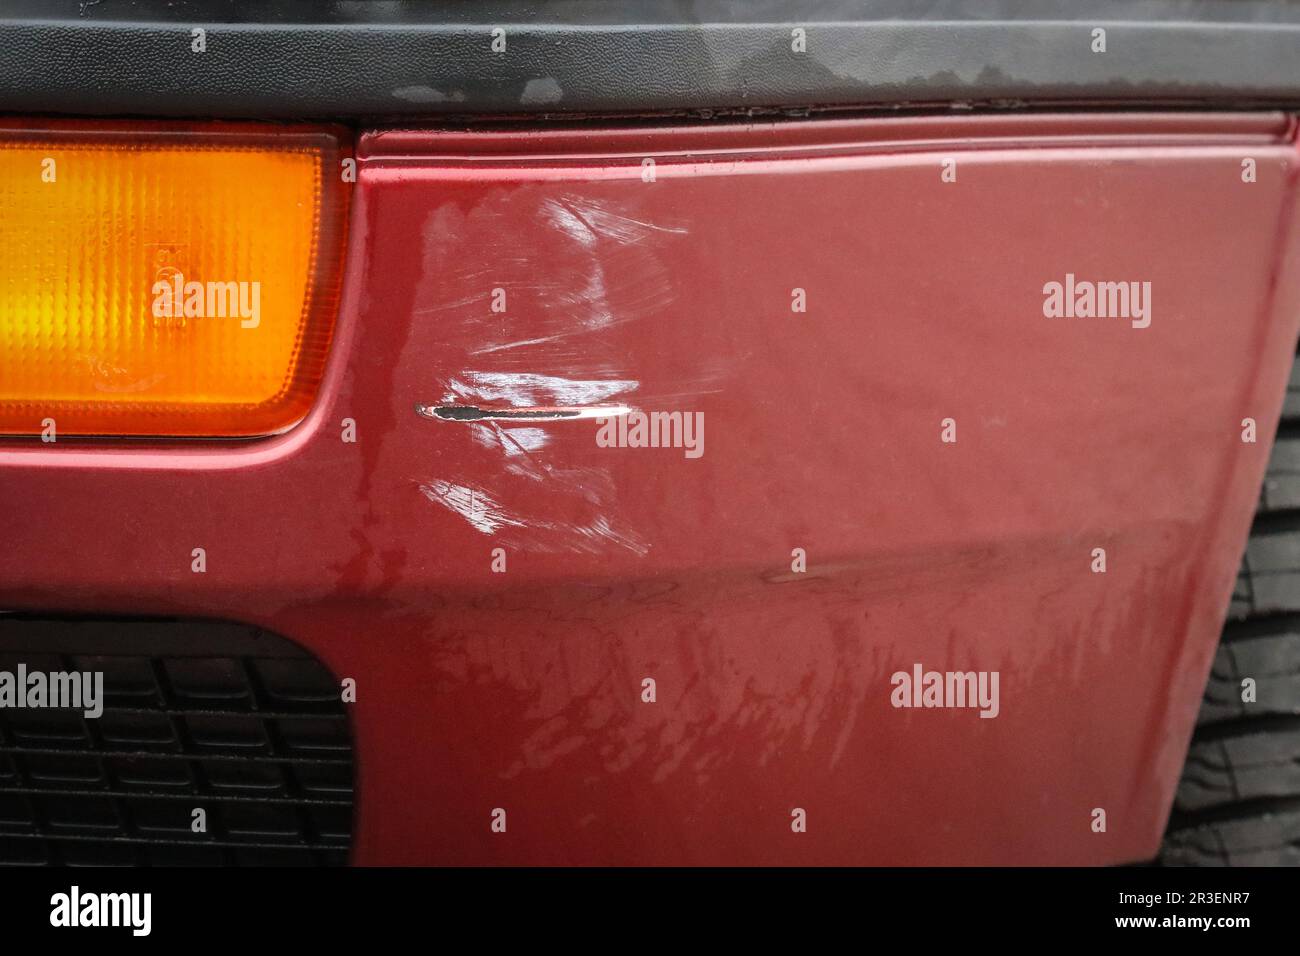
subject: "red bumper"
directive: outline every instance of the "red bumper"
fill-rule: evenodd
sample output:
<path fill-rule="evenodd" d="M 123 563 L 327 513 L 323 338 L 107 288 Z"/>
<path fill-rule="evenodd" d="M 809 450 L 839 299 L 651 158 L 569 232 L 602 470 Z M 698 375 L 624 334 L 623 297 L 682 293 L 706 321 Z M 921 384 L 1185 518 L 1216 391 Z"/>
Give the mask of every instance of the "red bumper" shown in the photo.
<path fill-rule="evenodd" d="M 356 684 L 357 863 L 1099 863 L 1147 859 L 1157 848 L 1247 530 L 1293 356 L 1300 296 L 1294 127 L 1285 117 L 1184 116 L 909 119 L 548 134 L 381 132 L 362 137 L 340 331 L 323 394 L 305 423 L 277 440 L 219 447 L 6 446 L 0 453 L 0 601 L 12 608 L 197 615 L 255 622 L 303 644 Z M 446 422 L 417 415 L 416 405 L 607 405 L 703 416 L 699 448 L 601 447 L 595 420 Z M 1000 712 L 892 707 L 891 674 L 924 670 L 999 672 Z M 1044 316 L 1044 284 L 1065 279 L 1150 282 L 1149 321 Z M 190 572 L 194 547 L 207 549 L 207 573 Z M 1258 442 L 1242 443 L 1243 418 L 1257 421 Z M 1107 832 L 1093 832 L 1093 809 L 1106 809 Z M 356 443 L 342 441 L 343 419 L 356 420 Z M 794 809 L 806 810 L 807 832 L 792 832 Z"/>

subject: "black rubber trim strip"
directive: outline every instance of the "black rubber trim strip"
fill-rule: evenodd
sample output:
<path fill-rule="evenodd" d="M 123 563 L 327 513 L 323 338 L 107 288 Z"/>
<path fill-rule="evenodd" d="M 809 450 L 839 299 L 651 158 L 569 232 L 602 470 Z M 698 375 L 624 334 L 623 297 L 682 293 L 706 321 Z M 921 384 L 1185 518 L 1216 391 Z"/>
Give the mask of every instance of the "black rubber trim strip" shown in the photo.
<path fill-rule="evenodd" d="M 852 107 L 870 108 L 1087 104 L 1097 106 L 1300 106 L 1300 4 L 1292 0 L 806 0 L 403 0 L 0 0 L 0 111 L 108 115 L 371 119 L 490 114 L 631 114 Z M 791 30 L 806 29 L 807 53 L 792 52 Z M 1106 29 L 1106 53 L 1092 52 L 1092 29 Z M 191 52 L 192 28 L 205 29 L 206 51 Z M 493 27 L 505 29 L 506 52 L 491 51 Z"/>

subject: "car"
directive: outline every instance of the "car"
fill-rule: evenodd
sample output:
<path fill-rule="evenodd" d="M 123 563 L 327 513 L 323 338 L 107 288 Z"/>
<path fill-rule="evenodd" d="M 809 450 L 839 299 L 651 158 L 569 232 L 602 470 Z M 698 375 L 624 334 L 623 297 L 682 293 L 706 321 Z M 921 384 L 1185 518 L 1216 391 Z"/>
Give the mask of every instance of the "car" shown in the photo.
<path fill-rule="evenodd" d="M 0 677 L 0 861 L 21 864 L 467 866 L 1054 866 L 1300 864 L 1300 382 L 1295 367 L 1300 300 L 1300 7 L 1272 2 L 1031 3 L 983 16 L 965 4 L 549 3 L 3 2 L 0 25 Z"/>

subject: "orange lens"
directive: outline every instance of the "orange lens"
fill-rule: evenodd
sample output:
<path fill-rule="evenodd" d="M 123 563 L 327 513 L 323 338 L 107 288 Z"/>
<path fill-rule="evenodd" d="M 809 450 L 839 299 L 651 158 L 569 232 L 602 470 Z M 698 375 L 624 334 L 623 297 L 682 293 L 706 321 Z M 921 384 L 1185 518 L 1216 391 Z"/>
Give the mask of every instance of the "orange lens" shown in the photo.
<path fill-rule="evenodd" d="M 343 179 L 341 138 L 332 130 L 219 125 L 169 128 L 142 124 L 52 124 L 29 127 L 0 123 L 0 363 L 0 434 L 214 437 L 248 437 L 283 432 L 305 416 L 318 391 L 334 327 L 348 196 Z"/>

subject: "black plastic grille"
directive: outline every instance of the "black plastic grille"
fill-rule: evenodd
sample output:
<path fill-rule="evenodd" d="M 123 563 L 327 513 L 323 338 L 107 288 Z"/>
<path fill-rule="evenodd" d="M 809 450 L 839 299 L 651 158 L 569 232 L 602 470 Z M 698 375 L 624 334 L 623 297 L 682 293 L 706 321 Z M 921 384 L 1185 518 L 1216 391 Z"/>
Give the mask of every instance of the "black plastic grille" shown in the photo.
<path fill-rule="evenodd" d="M 104 672 L 104 710 L 100 718 L 88 719 L 78 710 L 0 708 L 0 864 L 111 865 L 326 865 L 346 863 L 352 838 L 353 759 L 350 729 L 338 682 L 317 659 L 283 639 L 245 625 L 189 621 L 63 620 L 0 616 L 0 670 L 15 674 L 21 661 L 29 672 Z M 206 833 L 192 831 L 196 807 L 206 813 Z"/>

